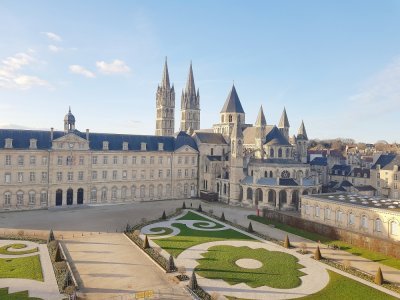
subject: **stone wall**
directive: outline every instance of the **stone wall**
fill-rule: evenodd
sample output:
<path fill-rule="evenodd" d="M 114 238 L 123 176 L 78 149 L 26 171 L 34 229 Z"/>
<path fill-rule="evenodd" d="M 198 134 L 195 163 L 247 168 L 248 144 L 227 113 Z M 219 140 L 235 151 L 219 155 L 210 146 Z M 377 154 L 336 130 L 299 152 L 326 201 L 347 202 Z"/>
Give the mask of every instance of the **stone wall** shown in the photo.
<path fill-rule="evenodd" d="M 359 233 L 348 230 L 347 229 L 339 228 L 303 219 L 299 216 L 290 215 L 277 211 L 263 210 L 263 216 L 265 217 L 282 223 L 297 228 L 322 235 L 333 240 L 339 240 L 356 246 L 383 253 L 400 259 L 400 243 L 386 240 L 375 237 L 369 236 L 364 233 Z"/>

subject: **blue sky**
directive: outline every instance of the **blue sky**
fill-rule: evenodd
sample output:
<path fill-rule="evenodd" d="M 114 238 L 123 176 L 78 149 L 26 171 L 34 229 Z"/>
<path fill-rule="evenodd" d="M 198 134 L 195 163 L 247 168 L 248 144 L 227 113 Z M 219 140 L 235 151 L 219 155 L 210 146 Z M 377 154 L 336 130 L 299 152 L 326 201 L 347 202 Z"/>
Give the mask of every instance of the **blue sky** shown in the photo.
<path fill-rule="evenodd" d="M 263 105 L 268 124 L 277 124 L 285 105 L 291 125 L 291 134 L 296 133 L 303 118 L 310 138 L 352 137 L 359 141 L 374 142 L 381 139 L 399 142 L 400 112 L 400 1 L 120 1 L 4 1 L 0 1 L 0 126 L 4 128 L 62 128 L 62 120 L 70 104 L 77 121 L 77 128 L 82 131 L 88 128 L 95 132 L 153 134 L 155 129 L 155 91 L 161 79 L 164 57 L 168 56 L 170 76 L 176 91 L 176 128 L 179 128 L 180 95 L 186 81 L 189 65 L 192 59 L 196 87 L 200 88 L 201 104 L 201 128 L 209 128 L 219 120 L 219 112 L 234 81 L 249 123 L 254 123 L 260 105 Z"/>

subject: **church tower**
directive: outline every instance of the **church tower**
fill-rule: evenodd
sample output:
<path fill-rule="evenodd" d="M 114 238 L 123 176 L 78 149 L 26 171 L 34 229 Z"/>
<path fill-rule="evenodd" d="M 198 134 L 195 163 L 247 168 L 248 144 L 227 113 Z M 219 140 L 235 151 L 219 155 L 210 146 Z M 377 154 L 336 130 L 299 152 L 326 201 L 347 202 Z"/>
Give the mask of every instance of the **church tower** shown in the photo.
<path fill-rule="evenodd" d="M 286 110 L 284 107 L 283 113 L 282 113 L 278 127 L 278 128 L 281 132 L 284 137 L 285 137 L 288 142 L 289 140 L 289 130 L 290 126 L 287 115 Z"/>
<path fill-rule="evenodd" d="M 181 121 L 180 130 L 187 132 L 190 136 L 194 130 L 200 130 L 200 102 L 199 89 L 196 94 L 193 72 L 192 67 L 192 63 L 190 63 L 189 73 L 185 90 L 182 91 L 181 102 Z"/>
<path fill-rule="evenodd" d="M 259 151 L 256 151 L 255 156 L 260 159 L 264 156 L 263 144 L 265 140 L 265 136 L 266 122 L 265 116 L 263 111 L 263 107 L 261 105 L 255 124 L 256 132 L 255 141 L 256 149 Z"/>
<path fill-rule="evenodd" d="M 297 157 L 299 161 L 303 163 L 307 163 L 307 153 L 308 145 L 309 143 L 308 138 L 304 124 L 303 120 L 298 131 L 298 133 L 296 139 Z"/>
<path fill-rule="evenodd" d="M 165 61 L 162 79 L 161 85 L 158 86 L 156 96 L 156 130 L 155 134 L 159 136 L 174 136 L 174 126 L 175 118 L 174 120 L 175 101 L 175 97 L 174 86 L 170 87 L 170 83 L 168 71 L 167 60 L 166 58 Z"/>
<path fill-rule="evenodd" d="M 244 178 L 243 168 L 244 164 L 243 148 L 243 144 L 244 140 L 242 129 L 240 123 L 236 122 L 233 127 L 231 135 L 231 150 L 230 173 L 230 201 L 236 202 L 237 201 L 241 201 L 243 197 L 243 191 L 240 185 L 241 180 Z"/>

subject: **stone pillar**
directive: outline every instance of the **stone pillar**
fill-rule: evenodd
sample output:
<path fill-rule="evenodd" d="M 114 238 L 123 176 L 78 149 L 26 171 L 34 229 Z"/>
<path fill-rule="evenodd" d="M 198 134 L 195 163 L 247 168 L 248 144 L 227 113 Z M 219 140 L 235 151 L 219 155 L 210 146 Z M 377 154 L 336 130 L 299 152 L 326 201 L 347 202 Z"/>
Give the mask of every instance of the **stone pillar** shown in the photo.
<path fill-rule="evenodd" d="M 278 210 L 279 209 L 279 190 L 277 191 L 276 189 L 275 192 L 275 201 L 276 199 L 275 203 L 276 201 L 275 206 Z"/>

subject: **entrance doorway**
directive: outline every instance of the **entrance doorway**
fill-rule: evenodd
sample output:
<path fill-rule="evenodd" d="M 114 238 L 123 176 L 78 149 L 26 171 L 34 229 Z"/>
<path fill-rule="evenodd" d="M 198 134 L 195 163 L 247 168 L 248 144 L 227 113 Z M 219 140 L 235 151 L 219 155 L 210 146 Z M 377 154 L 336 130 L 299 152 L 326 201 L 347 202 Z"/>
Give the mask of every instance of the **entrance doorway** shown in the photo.
<path fill-rule="evenodd" d="M 56 192 L 56 206 L 61 206 L 62 204 L 62 190 L 60 189 L 59 188 Z"/>
<path fill-rule="evenodd" d="M 77 192 L 77 202 L 78 206 L 79 204 L 83 204 L 83 198 L 84 192 L 83 188 L 79 188 Z"/>
<path fill-rule="evenodd" d="M 70 187 L 67 191 L 67 205 L 72 205 L 73 203 L 73 191 Z"/>

